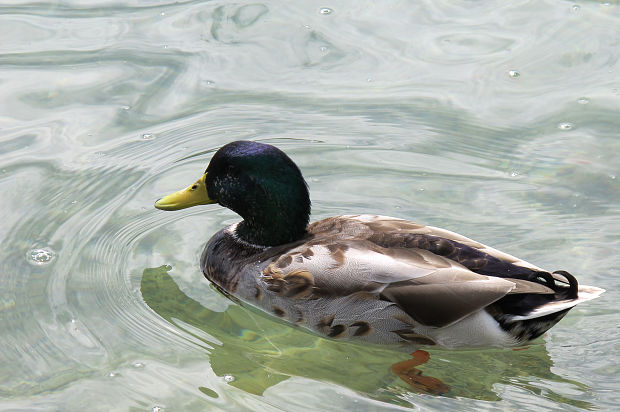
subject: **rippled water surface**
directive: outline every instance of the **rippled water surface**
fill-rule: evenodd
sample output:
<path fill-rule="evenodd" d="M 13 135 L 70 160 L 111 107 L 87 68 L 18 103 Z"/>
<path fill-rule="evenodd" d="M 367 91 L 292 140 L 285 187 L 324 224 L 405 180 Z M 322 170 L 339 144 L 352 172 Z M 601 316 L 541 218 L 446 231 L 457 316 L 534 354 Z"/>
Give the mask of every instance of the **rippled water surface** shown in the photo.
<path fill-rule="evenodd" d="M 332 2 L 106 1 L 25 2 L 8 0 L 0 6 L 0 386 L 1 410 L 258 410 L 262 411 L 353 410 L 613 410 L 620 402 L 619 270 L 620 264 L 620 6 L 619 2 L 519 1 Z M 331 341 L 294 329 L 228 300 L 208 285 L 198 267 L 199 254 L 210 235 L 239 217 L 215 205 L 169 213 L 153 209 L 155 198 L 195 181 L 218 146 L 241 138 L 275 143 L 299 164 L 310 186 L 314 219 L 352 212 L 381 213 L 448 228 L 547 268 L 569 270 L 583 282 L 608 289 L 601 298 L 576 308 L 543 338 L 524 350 L 431 351 L 431 360 L 420 369 L 451 387 L 443 397 L 417 392 L 390 372 L 390 365 L 408 358 L 407 353 Z"/>

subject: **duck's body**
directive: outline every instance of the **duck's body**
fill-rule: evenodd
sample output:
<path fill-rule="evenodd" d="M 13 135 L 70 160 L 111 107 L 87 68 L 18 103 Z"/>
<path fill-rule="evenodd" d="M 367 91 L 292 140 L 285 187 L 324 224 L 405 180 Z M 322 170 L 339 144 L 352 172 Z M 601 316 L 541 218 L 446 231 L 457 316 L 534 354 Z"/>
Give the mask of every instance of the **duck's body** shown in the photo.
<path fill-rule="evenodd" d="M 309 225 L 307 235 L 298 241 L 281 246 L 260 247 L 244 242 L 235 234 L 236 224 L 224 229 L 211 238 L 202 255 L 201 266 L 206 277 L 223 291 L 285 320 L 331 338 L 352 339 L 383 344 L 411 343 L 420 344 L 437 344 L 448 347 L 471 346 L 512 346 L 537 338 L 562 318 L 568 310 L 582 300 L 594 297 L 597 293 L 596 288 L 580 287 L 581 299 L 571 297 L 577 293 L 577 285 L 559 274 L 551 275 L 557 283 L 554 290 L 534 280 L 546 272 L 528 263 L 451 232 L 384 216 L 357 215 L 328 218 Z"/>
<path fill-rule="evenodd" d="M 223 147 L 213 158 L 203 178 L 190 188 L 158 201 L 158 208 L 173 210 L 189 205 L 218 202 L 236 211 L 244 217 L 244 221 L 219 231 L 208 243 L 201 258 L 201 267 L 206 277 L 225 293 L 234 296 L 282 319 L 331 338 L 350 339 L 383 344 L 436 344 L 449 347 L 490 346 L 514 346 L 534 339 L 556 324 L 575 304 L 598 297 L 604 290 L 595 287 L 579 286 L 573 275 L 560 271 L 552 274 L 519 259 L 449 231 L 384 216 L 357 215 L 328 218 L 308 225 L 309 201 L 301 173 L 286 155 L 272 146 L 251 142 L 235 142 Z M 178 200 L 203 188 L 207 197 L 201 200 Z"/>

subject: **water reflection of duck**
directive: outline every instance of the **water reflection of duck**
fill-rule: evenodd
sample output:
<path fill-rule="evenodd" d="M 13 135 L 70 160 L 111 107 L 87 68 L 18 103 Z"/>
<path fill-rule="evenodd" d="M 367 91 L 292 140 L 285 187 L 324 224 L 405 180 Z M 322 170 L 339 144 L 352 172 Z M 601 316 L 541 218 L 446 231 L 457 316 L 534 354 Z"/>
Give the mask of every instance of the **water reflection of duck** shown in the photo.
<path fill-rule="evenodd" d="M 334 339 L 350 339 L 373 343 L 437 344 L 448 347 L 481 346 L 514 346 L 534 339 L 556 324 L 575 304 L 595 298 L 602 293 L 603 289 L 579 285 L 574 277 L 565 271 L 548 272 L 524 261 L 452 232 L 389 217 L 361 215 L 328 218 L 308 225 L 310 210 L 308 189 L 299 169 L 287 155 L 273 146 L 255 142 L 239 141 L 225 145 L 215 153 L 202 177 L 188 188 L 158 200 L 154 206 L 167 211 L 203 204 L 218 203 L 240 214 L 244 220 L 220 231 L 211 238 L 202 254 L 201 265 L 205 276 L 225 293 L 250 303 L 287 321 Z M 372 197 L 372 186 L 367 193 Z"/>
<path fill-rule="evenodd" d="M 211 367 L 217 376 L 233 375 L 235 379 L 229 384 L 249 393 L 261 395 L 269 388 L 293 376 L 334 383 L 356 391 L 377 400 L 410 406 L 406 401 L 409 388 L 392 374 L 389 365 L 403 363 L 403 353 L 384 346 L 352 344 L 316 337 L 285 324 L 260 315 L 250 308 L 232 304 L 223 312 L 212 311 L 183 293 L 168 273 L 169 266 L 144 269 L 141 284 L 141 293 L 147 305 L 163 318 L 203 342 L 208 349 Z M 592 405 L 585 401 L 572 398 L 590 390 L 584 384 L 566 379 L 551 372 L 553 363 L 543 344 L 535 344 L 519 351 L 503 349 L 454 351 L 434 350 L 432 359 L 422 368 L 450 386 L 449 396 L 493 401 L 501 399 L 501 389 L 496 384 L 513 386 L 531 392 L 555 402 L 590 409 Z M 201 387 L 202 392 L 217 397 L 217 387 Z M 550 385 L 552 381 L 563 385 Z"/>

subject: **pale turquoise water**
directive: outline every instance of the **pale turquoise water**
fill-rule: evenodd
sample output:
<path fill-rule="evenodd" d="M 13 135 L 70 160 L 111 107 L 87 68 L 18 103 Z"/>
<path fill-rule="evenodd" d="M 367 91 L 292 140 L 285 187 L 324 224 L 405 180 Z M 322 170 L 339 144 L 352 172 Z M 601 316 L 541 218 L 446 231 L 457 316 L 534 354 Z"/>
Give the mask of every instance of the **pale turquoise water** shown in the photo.
<path fill-rule="evenodd" d="M 223 410 L 227 411 L 390 410 L 614 410 L 620 403 L 619 269 L 620 263 L 620 3 L 613 2 L 527 1 L 315 2 L 102 2 L 3 2 L 0 8 L 0 389 L 0 410 Z M 323 340 L 238 306 L 212 290 L 198 268 L 199 254 L 209 235 L 238 218 L 230 211 L 213 206 L 166 214 L 151 207 L 155 199 L 198 178 L 216 147 L 235 139 L 255 139 L 279 145 L 300 165 L 310 185 L 314 219 L 345 213 L 381 213 L 448 228 L 553 270 L 567 269 L 584 282 L 608 289 L 604 297 L 575 309 L 543 339 L 526 350 L 432 351 L 423 373 L 442 379 L 452 390 L 442 398 L 415 392 L 390 372 L 390 365 L 408 357 L 402 353 Z"/>

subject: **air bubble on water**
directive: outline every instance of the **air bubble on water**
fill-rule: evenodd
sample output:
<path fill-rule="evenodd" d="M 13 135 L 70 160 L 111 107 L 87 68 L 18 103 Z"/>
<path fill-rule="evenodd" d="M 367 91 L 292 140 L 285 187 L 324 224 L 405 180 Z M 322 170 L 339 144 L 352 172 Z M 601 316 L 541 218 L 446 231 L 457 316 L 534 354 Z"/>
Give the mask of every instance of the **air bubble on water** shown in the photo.
<path fill-rule="evenodd" d="M 165 12 L 161 12 L 160 14 L 161 16 L 165 16 L 167 14 Z"/>
<path fill-rule="evenodd" d="M 230 383 L 234 381 L 235 379 L 235 377 L 234 376 L 230 374 L 225 374 L 224 377 L 225 382 Z"/>
<path fill-rule="evenodd" d="M 321 46 L 320 48 L 321 52 L 323 52 L 324 53 L 328 51 L 328 47 L 326 46 Z"/>
<path fill-rule="evenodd" d="M 37 248 L 33 249 L 28 252 L 28 259 L 29 263 L 39 266 L 45 265 L 51 262 L 55 257 L 55 252 L 46 246 L 42 248 Z"/>
<path fill-rule="evenodd" d="M 574 12 L 578 12 L 580 10 L 580 6 L 575 4 L 575 6 L 574 4 L 571 8 L 571 10 Z"/>
<path fill-rule="evenodd" d="M 582 97 L 577 100 L 577 102 L 580 104 L 585 105 L 589 103 L 590 101 L 589 99 L 585 97 Z"/>
<path fill-rule="evenodd" d="M 333 11 L 332 9 L 328 8 L 324 7 L 326 8 L 321 8 L 319 11 L 320 14 L 324 15 L 328 15 L 332 13 Z"/>
<path fill-rule="evenodd" d="M 131 365 L 135 368 L 144 368 L 144 363 L 140 362 L 136 362 Z"/>
<path fill-rule="evenodd" d="M 510 174 L 511 177 L 515 177 L 519 176 L 519 172 L 517 171 L 511 171 Z"/>
<path fill-rule="evenodd" d="M 309 30 L 310 28 L 311 30 L 311 26 L 306 24 L 302 26 L 304 27 L 304 28 Z"/>
<path fill-rule="evenodd" d="M 156 138 L 155 134 L 151 133 L 145 133 L 140 137 L 144 140 L 152 140 Z"/>
<path fill-rule="evenodd" d="M 129 105 L 125 105 L 120 107 L 124 110 L 129 110 L 131 107 Z"/>
<path fill-rule="evenodd" d="M 520 73 L 516 70 L 510 70 L 509 69 L 508 74 L 511 78 L 516 78 L 520 77 Z"/>
<path fill-rule="evenodd" d="M 558 129 L 566 131 L 571 130 L 575 127 L 574 126 L 572 123 L 568 122 L 563 122 L 558 124 Z"/>
<path fill-rule="evenodd" d="M 111 372 L 107 375 L 111 378 L 112 378 L 116 377 L 116 373 L 115 372 Z"/>
<path fill-rule="evenodd" d="M 159 412 L 163 411 L 163 408 L 159 406 L 155 406 L 152 408 L 152 412 Z"/>

